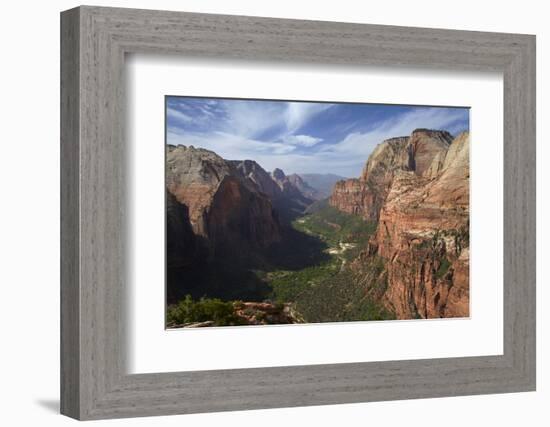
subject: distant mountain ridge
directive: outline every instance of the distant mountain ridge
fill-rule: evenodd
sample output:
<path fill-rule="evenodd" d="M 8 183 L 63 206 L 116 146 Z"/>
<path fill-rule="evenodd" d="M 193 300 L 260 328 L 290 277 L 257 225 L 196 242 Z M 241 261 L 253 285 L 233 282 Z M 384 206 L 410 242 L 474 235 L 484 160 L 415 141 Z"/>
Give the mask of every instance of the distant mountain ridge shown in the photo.
<path fill-rule="evenodd" d="M 307 185 L 315 190 L 316 198 L 318 200 L 324 199 L 329 197 L 332 193 L 334 186 L 338 181 L 348 179 L 345 177 L 334 174 L 329 173 L 325 174 L 313 173 L 300 173 L 298 174 Z"/>

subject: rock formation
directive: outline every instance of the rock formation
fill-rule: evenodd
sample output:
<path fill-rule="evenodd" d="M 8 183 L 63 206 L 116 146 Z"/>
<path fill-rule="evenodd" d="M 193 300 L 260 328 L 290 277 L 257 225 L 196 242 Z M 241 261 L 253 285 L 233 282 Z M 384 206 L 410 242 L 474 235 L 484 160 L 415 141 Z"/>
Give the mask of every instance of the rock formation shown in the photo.
<path fill-rule="evenodd" d="M 371 154 L 360 177 L 356 179 L 343 180 L 336 183 L 329 202 L 333 206 L 344 212 L 361 216 L 367 220 L 378 220 L 381 208 L 386 198 L 395 173 L 399 170 L 411 171 L 420 176 L 427 174 L 435 174 L 434 170 L 441 161 L 441 157 L 447 150 L 453 137 L 448 132 L 424 129 L 417 129 L 408 137 L 399 137 L 388 139 L 377 146 Z M 432 161 L 437 158 L 438 162 L 432 167 Z"/>
<path fill-rule="evenodd" d="M 365 249 L 347 263 L 344 272 L 361 295 L 380 303 L 400 319 L 469 316 L 469 133 L 463 133 L 454 139 L 445 131 L 417 129 L 410 136 L 388 139 L 377 146 L 368 159 L 359 178 L 337 181 L 328 202 L 298 174 L 287 175 L 279 168 L 270 174 L 253 160 L 229 161 L 208 150 L 182 146 L 168 146 L 166 183 L 167 237 L 168 294 L 174 301 L 196 286 L 197 279 L 205 275 L 213 278 L 212 284 L 206 279 L 196 291 L 207 289 L 213 294 L 239 299 L 241 295 L 263 295 L 260 280 L 250 272 L 254 262 L 262 265 L 264 254 L 286 243 L 285 251 L 297 232 L 289 226 L 291 220 L 303 214 L 308 207 L 327 203 L 340 210 L 378 224 Z M 291 323 L 302 321 L 287 307 L 276 307 L 270 303 L 248 302 L 236 307 L 239 316 L 248 324 Z"/>
<path fill-rule="evenodd" d="M 237 248 L 245 249 L 252 248 L 266 248 L 271 244 L 280 240 L 280 224 L 269 197 L 259 189 L 252 179 L 245 179 L 243 173 L 231 162 L 226 161 L 213 152 L 199 148 L 180 146 L 168 146 L 166 186 L 168 193 L 174 198 L 168 197 L 172 206 L 175 201 L 185 207 L 192 232 L 206 243 L 211 251 L 224 249 L 233 250 Z M 168 215 L 168 227 L 177 227 L 172 220 L 172 215 Z M 172 207 L 173 212 L 178 211 Z"/>
<path fill-rule="evenodd" d="M 335 184 L 334 190 L 329 200 L 330 204 L 344 212 L 361 216 L 367 220 L 377 221 L 380 210 L 385 199 L 395 171 L 408 168 L 408 158 L 407 149 L 408 137 L 399 137 L 386 140 L 377 146 L 370 156 L 359 178 L 340 181 Z"/>
<path fill-rule="evenodd" d="M 296 187 L 301 194 L 307 198 L 310 202 L 319 200 L 324 198 L 317 190 L 309 185 L 309 183 L 304 180 L 300 175 L 296 174 L 292 174 L 287 176 L 288 181 L 295 187 Z"/>
<path fill-rule="evenodd" d="M 274 304 L 270 302 L 237 302 L 234 304 L 236 316 L 245 324 L 252 325 L 285 324 L 305 323 L 301 317 L 294 309 L 292 305 L 288 303 L 284 304 Z"/>
<path fill-rule="evenodd" d="M 340 184 L 338 192 L 350 187 L 363 196 L 354 200 L 356 212 L 364 217 L 374 216 L 376 209 L 379 220 L 377 231 L 369 243 L 369 248 L 353 264 L 356 271 L 360 271 L 372 263 L 374 258 L 383 260 L 385 286 L 380 297 L 384 304 L 401 319 L 419 318 L 464 317 L 469 315 L 469 134 L 462 133 L 449 145 L 450 135 L 442 132 L 421 130 L 415 132 L 407 139 L 391 140 L 379 145 L 369 159 L 361 179 Z M 330 198 L 332 203 L 340 208 L 340 195 Z M 347 204 L 343 209 L 350 210 Z"/>
<path fill-rule="evenodd" d="M 452 135 L 445 131 L 432 130 L 426 129 L 417 129 L 411 135 L 408 140 L 406 148 L 406 155 L 404 160 L 407 164 L 407 170 L 414 171 L 417 175 L 422 176 L 428 170 L 437 156 L 439 162 L 442 154 L 446 153 L 452 141 Z"/>
<path fill-rule="evenodd" d="M 281 169 L 275 168 L 271 175 L 273 180 L 281 190 L 281 198 L 274 201 L 282 216 L 287 220 L 291 220 L 297 216 L 303 214 L 307 207 L 313 203 L 315 200 L 302 192 L 299 187 L 305 188 L 307 186 L 296 173 L 287 177 Z"/>
<path fill-rule="evenodd" d="M 282 192 L 276 182 L 272 179 L 271 175 L 267 172 L 256 162 L 252 160 L 234 160 L 228 162 L 233 165 L 243 178 L 249 181 L 256 186 L 259 191 L 267 195 L 272 201 L 281 197 L 282 197 Z"/>

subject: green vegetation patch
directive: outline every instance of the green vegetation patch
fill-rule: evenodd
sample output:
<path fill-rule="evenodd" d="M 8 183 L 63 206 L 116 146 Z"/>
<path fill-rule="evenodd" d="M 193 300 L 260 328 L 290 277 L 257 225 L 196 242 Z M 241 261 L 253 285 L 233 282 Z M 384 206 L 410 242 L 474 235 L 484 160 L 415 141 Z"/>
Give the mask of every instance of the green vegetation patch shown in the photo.
<path fill-rule="evenodd" d="M 309 289 L 314 288 L 323 281 L 337 274 L 340 268 L 339 262 L 331 261 L 317 266 L 310 267 L 296 271 L 276 271 L 269 274 L 270 280 L 270 284 L 273 290 L 273 299 L 279 303 L 295 301 L 301 294 Z"/>
<path fill-rule="evenodd" d="M 176 304 L 168 307 L 167 312 L 167 326 L 182 326 L 190 324 L 210 321 L 214 323 L 210 326 L 230 326 L 243 324 L 241 319 L 235 315 L 234 302 L 225 302 L 216 298 L 202 298 L 196 301 L 189 295 Z"/>
<path fill-rule="evenodd" d="M 305 216 L 295 219 L 292 224 L 296 230 L 318 238 L 325 242 L 335 251 L 328 261 L 296 271 L 276 271 L 269 273 L 268 280 L 273 290 L 273 299 L 280 302 L 293 302 L 297 310 L 307 322 L 327 322 L 376 320 L 391 319 L 395 316 L 375 301 L 387 288 L 387 276 L 384 270 L 384 261 L 376 257 L 368 267 L 368 272 L 356 278 L 349 270 L 347 264 L 357 257 L 361 251 L 367 248 L 369 239 L 376 230 L 377 223 L 366 221 L 358 216 L 345 213 L 325 204 Z"/>
<path fill-rule="evenodd" d="M 292 224 L 294 228 L 305 233 L 317 235 L 332 245 L 342 242 L 351 242 L 361 244 L 366 244 L 371 235 L 376 231 L 376 222 L 370 221 L 366 221 L 362 218 L 358 216 L 345 213 L 331 206 L 325 206 L 309 215 L 294 220 Z"/>
<path fill-rule="evenodd" d="M 449 261 L 445 256 L 441 261 L 439 267 L 435 273 L 436 279 L 440 279 L 446 274 L 452 264 Z"/>
<path fill-rule="evenodd" d="M 371 320 L 381 320 L 394 319 L 395 316 L 369 296 L 363 284 L 358 281 L 349 271 L 344 270 L 322 282 L 314 288 L 310 288 L 299 296 L 296 302 L 296 308 L 308 322 L 366 321 Z"/>
<path fill-rule="evenodd" d="M 209 296 L 222 298 L 197 298 L 197 294 L 192 292 L 167 309 L 167 326 L 187 326 L 198 323 L 209 322 L 207 326 L 243 325 L 244 320 L 235 314 L 240 302 L 234 300 L 261 301 L 268 299 L 283 307 L 283 303 L 291 303 L 297 314 L 307 322 L 359 321 L 391 319 L 395 317 L 378 302 L 387 287 L 387 276 L 382 258 L 375 257 L 360 275 L 349 270 L 349 265 L 368 245 L 369 238 L 376 230 L 376 222 L 364 221 L 361 217 L 344 213 L 326 204 L 320 204 L 314 211 L 292 221 L 292 230 L 286 230 L 286 245 L 272 247 L 266 257 L 266 265 L 255 265 L 245 271 L 238 265 L 232 267 L 231 262 L 207 270 L 212 277 L 209 283 Z M 250 309 L 248 315 L 263 319 L 266 313 L 257 313 Z"/>

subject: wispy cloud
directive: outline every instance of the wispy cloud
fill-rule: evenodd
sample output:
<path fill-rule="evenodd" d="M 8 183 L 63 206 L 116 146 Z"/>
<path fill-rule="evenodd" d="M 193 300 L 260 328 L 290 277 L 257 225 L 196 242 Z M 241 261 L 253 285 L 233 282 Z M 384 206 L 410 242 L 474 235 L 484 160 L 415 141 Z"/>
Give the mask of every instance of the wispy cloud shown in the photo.
<path fill-rule="evenodd" d="M 288 135 L 282 138 L 283 142 L 288 144 L 307 147 L 311 147 L 324 140 L 321 138 L 315 137 L 308 135 Z"/>
<path fill-rule="evenodd" d="M 387 139 L 400 136 L 409 136 L 416 128 L 442 129 L 446 129 L 462 120 L 464 116 L 463 111 L 456 109 L 434 108 L 420 108 L 411 110 L 396 117 L 393 117 L 376 124 L 370 131 L 364 132 L 352 132 L 348 134 L 340 141 L 334 144 L 323 147 L 323 151 L 335 153 L 358 154 L 368 155 L 373 150 L 375 146 Z"/>
<path fill-rule="evenodd" d="M 286 104 L 285 119 L 287 131 L 293 133 L 301 128 L 312 118 L 316 115 L 332 107 L 335 104 L 319 103 L 305 103 L 291 102 Z"/>
<path fill-rule="evenodd" d="M 179 110 L 169 107 L 167 109 L 167 116 L 169 120 L 173 120 L 180 121 L 186 123 L 191 123 L 193 122 L 193 118 Z"/>
<path fill-rule="evenodd" d="M 167 138 L 169 143 L 175 145 L 179 144 L 188 146 L 190 145 L 207 149 L 215 152 L 224 158 L 232 160 L 247 159 L 255 159 L 259 155 L 285 155 L 295 150 L 295 146 L 290 145 L 279 142 L 269 142 L 257 140 L 223 132 L 216 132 L 207 135 L 200 133 L 184 133 L 174 128 L 169 128 Z"/>
<path fill-rule="evenodd" d="M 446 129 L 453 133 L 468 129 L 468 109 L 427 107 L 371 106 L 364 104 L 340 104 L 318 103 L 175 98 L 167 107 L 168 129 L 168 143 L 198 146 L 211 150 L 228 159 L 254 159 L 269 171 L 277 167 L 289 172 L 331 172 L 346 176 L 358 176 L 372 150 L 384 140 L 392 137 L 409 135 L 416 128 Z"/>

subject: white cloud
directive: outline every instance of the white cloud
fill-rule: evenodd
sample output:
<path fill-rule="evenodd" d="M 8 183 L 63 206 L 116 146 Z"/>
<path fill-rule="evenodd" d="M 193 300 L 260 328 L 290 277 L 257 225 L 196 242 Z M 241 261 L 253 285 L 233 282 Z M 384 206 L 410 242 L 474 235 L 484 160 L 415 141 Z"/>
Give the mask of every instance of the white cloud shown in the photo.
<path fill-rule="evenodd" d="M 285 156 L 284 160 L 286 167 L 292 171 L 305 173 L 310 172 L 329 171 L 343 176 L 356 177 L 360 175 L 361 171 L 369 156 L 376 146 L 387 139 L 400 136 L 409 136 L 416 128 L 424 128 L 446 130 L 452 129 L 455 124 L 464 118 L 464 111 L 457 109 L 443 109 L 435 108 L 431 109 L 419 108 L 379 123 L 372 129 L 366 132 L 351 132 L 342 139 L 334 144 L 324 144 L 315 152 L 303 158 L 293 155 Z"/>
<path fill-rule="evenodd" d="M 301 102 L 288 102 L 285 114 L 285 120 L 287 132 L 292 133 L 304 126 L 310 119 L 334 105 L 334 104 L 311 103 Z"/>
<path fill-rule="evenodd" d="M 187 132 L 183 133 L 170 129 L 167 136 L 167 143 L 175 145 L 181 144 L 187 146 L 191 145 L 207 149 L 215 152 L 223 158 L 233 160 L 242 160 L 249 159 L 256 160 L 257 155 L 281 155 L 289 153 L 295 150 L 294 146 L 289 145 L 279 142 L 266 142 L 240 136 L 224 132 L 214 132 L 210 134 L 196 133 Z"/>
<path fill-rule="evenodd" d="M 411 135 L 412 131 L 418 128 L 441 129 L 446 129 L 458 121 L 463 118 L 463 111 L 456 109 L 419 109 L 421 108 L 405 113 L 399 117 L 390 119 L 380 123 L 371 130 L 363 133 L 357 132 L 352 132 L 339 142 L 335 144 L 323 146 L 323 151 L 329 152 L 334 155 L 351 156 L 349 157 L 362 155 L 366 160 L 374 148 L 380 143 L 387 139 L 395 137 Z"/>
<path fill-rule="evenodd" d="M 320 152 L 309 154 L 303 154 L 295 153 L 296 146 L 278 142 L 268 142 L 245 138 L 222 132 L 214 132 L 208 135 L 199 133 L 181 133 L 176 130 L 168 130 L 167 143 L 175 145 L 181 144 L 187 146 L 192 145 L 210 150 L 228 160 L 240 160 L 251 159 L 257 161 L 265 170 L 270 171 L 276 168 L 280 168 L 289 173 L 299 172 L 304 173 L 312 173 L 326 170 L 335 171 L 345 176 L 354 176 L 349 174 L 350 170 L 359 167 L 359 171 L 364 161 L 359 158 L 348 159 L 347 156 L 335 156 L 331 153 Z"/>
<path fill-rule="evenodd" d="M 282 138 L 285 143 L 298 146 L 311 147 L 324 140 L 321 138 L 319 138 L 308 135 L 288 135 Z"/>
<path fill-rule="evenodd" d="M 170 118 L 178 120 L 185 123 L 189 123 L 193 122 L 193 118 L 190 116 L 180 111 L 170 107 L 168 107 L 167 110 L 167 116 Z"/>
<path fill-rule="evenodd" d="M 337 142 L 319 144 L 323 138 L 293 133 L 321 111 L 328 109 L 327 104 L 289 103 L 269 103 L 225 102 L 219 101 L 216 107 L 224 110 L 226 117 L 220 125 L 208 132 L 196 133 L 185 132 L 175 129 L 169 129 L 167 141 L 171 144 L 192 145 L 212 150 L 224 158 L 234 160 L 253 159 L 268 171 L 278 167 L 289 173 L 330 172 L 349 177 L 358 177 L 370 154 L 377 145 L 386 139 L 399 136 L 408 136 L 416 128 L 444 129 L 451 130 L 464 116 L 464 111 L 459 109 L 419 108 L 379 123 L 367 132 L 351 132 Z M 274 136 L 272 140 L 264 141 L 260 137 L 263 132 L 276 127 L 281 129 L 280 135 Z M 309 154 L 301 154 L 298 148 L 307 148 Z M 216 120 L 222 120 L 218 114 Z"/>
<path fill-rule="evenodd" d="M 223 127 L 225 131 L 247 138 L 253 138 L 258 136 L 271 129 L 278 129 L 279 133 L 274 139 L 279 140 L 283 140 L 298 130 L 319 113 L 331 107 L 331 104 L 327 104 L 296 102 L 266 102 L 260 101 L 254 102 L 246 101 L 233 100 L 229 101 L 219 101 L 217 107 L 222 107 L 226 115 Z"/>
<path fill-rule="evenodd" d="M 283 105 L 272 103 L 266 103 L 242 101 L 225 101 L 221 103 L 225 112 L 226 116 L 223 126 L 224 131 L 246 138 L 253 138 L 278 124 L 281 119 Z"/>

